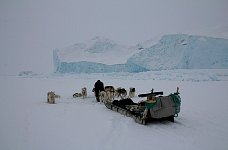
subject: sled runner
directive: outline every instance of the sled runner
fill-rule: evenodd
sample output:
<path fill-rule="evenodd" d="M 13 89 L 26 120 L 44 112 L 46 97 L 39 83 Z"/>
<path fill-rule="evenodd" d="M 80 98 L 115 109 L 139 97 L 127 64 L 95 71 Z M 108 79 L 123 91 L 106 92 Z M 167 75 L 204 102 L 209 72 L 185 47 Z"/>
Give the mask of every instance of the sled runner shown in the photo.
<path fill-rule="evenodd" d="M 119 113 L 127 116 L 133 118 L 136 122 L 144 125 L 149 122 L 155 120 L 167 120 L 173 122 L 174 122 L 174 117 L 177 117 L 180 110 L 181 99 L 179 95 L 178 89 L 177 87 L 177 92 L 174 93 L 167 96 L 157 96 L 163 94 L 163 92 L 153 92 L 153 89 L 151 93 L 137 95 L 140 97 L 147 97 L 147 100 L 139 102 L 140 103 L 135 103 L 130 99 L 115 100 L 112 102 L 106 102 L 105 105 L 108 108 Z"/>

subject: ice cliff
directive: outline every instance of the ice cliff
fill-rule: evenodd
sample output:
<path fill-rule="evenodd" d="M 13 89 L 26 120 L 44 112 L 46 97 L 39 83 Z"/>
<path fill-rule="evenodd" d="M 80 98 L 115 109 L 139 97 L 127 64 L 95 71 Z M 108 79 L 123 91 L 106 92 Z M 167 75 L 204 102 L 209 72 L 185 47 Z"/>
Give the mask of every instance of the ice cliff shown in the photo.
<path fill-rule="evenodd" d="M 90 73 L 113 72 L 138 72 L 147 71 L 149 70 L 135 64 L 126 63 L 128 58 L 129 58 L 139 50 L 134 48 L 133 48 L 116 44 L 116 43 L 108 39 L 100 37 L 96 37 L 84 43 L 78 43 L 68 47 L 62 49 L 58 49 L 54 50 L 53 54 L 54 62 L 54 68 L 55 72 L 60 73 Z"/>
<path fill-rule="evenodd" d="M 134 55 L 128 59 L 127 63 L 134 63 L 140 66 L 150 70 L 155 70 L 176 69 L 219 69 L 228 68 L 228 40 L 224 39 L 213 38 L 200 36 L 182 35 L 164 35 L 158 43 Z"/>
<path fill-rule="evenodd" d="M 113 72 L 140 72 L 152 70 L 181 69 L 219 69 L 228 68 L 228 40 L 226 39 L 187 35 L 183 34 L 177 34 L 175 35 L 165 35 L 154 45 L 154 41 L 142 43 L 135 46 L 129 47 L 120 45 L 106 38 L 96 37 L 89 41 L 82 43 L 78 43 L 72 46 L 60 49 L 53 50 L 54 70 L 57 73 L 90 73 Z"/>

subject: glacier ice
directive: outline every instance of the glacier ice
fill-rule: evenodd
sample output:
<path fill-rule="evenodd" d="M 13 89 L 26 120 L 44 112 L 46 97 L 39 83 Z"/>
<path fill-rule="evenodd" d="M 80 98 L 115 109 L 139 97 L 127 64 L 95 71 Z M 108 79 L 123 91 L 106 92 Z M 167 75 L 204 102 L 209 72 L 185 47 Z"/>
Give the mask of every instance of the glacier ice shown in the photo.
<path fill-rule="evenodd" d="M 132 64 L 127 64 L 129 63 L 124 64 L 120 64 L 108 65 L 100 63 L 83 61 L 79 61 L 81 62 L 62 62 L 58 63 L 58 65 L 56 69 L 56 72 L 61 73 L 96 73 L 113 72 L 139 72 L 150 71 L 147 69 L 143 68 L 140 66 Z"/>
<path fill-rule="evenodd" d="M 133 62 L 144 68 L 151 70 L 155 70 L 178 69 L 224 69 L 228 68 L 228 39 L 210 38 L 212 37 L 195 36 L 182 34 L 178 34 L 176 35 L 166 35 L 162 37 L 160 41 L 156 44 L 136 54 L 129 58 L 127 62 L 131 63 Z"/>
<path fill-rule="evenodd" d="M 112 41 L 106 38 L 96 37 L 91 40 L 84 43 L 80 43 L 61 49 L 57 49 L 53 51 L 54 72 L 59 73 L 91 73 L 124 72 L 142 72 L 152 70 L 182 69 L 228 69 L 228 40 L 226 39 L 215 38 L 182 34 L 174 34 L 172 35 L 164 35 L 155 45 L 153 41 L 148 45 L 148 40 L 145 45 L 141 43 L 133 47 L 130 47 L 119 45 Z"/>

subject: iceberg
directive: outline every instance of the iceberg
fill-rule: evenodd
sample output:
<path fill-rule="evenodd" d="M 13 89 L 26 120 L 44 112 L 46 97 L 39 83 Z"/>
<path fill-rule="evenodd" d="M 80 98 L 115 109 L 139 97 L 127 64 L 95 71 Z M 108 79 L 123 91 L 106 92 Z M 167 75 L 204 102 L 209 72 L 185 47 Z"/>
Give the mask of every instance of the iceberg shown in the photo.
<path fill-rule="evenodd" d="M 61 49 L 55 49 L 53 52 L 53 56 L 54 72 L 59 73 L 93 73 L 116 72 L 138 72 L 149 71 L 146 69 L 133 63 L 130 64 L 126 62 L 128 58 L 135 54 L 138 49 L 120 45 L 108 39 L 100 37 L 96 37 L 84 43 L 78 43 L 68 47 Z"/>
<path fill-rule="evenodd" d="M 129 63 L 133 63 L 137 64 L 142 67 L 149 70 L 156 70 L 179 69 L 228 69 L 228 40 L 226 39 L 206 37 L 200 36 L 196 36 L 181 34 L 177 34 L 175 35 L 166 35 L 162 37 L 160 41 L 156 44 L 134 55 L 126 61 Z"/>
<path fill-rule="evenodd" d="M 54 73 L 98 73 L 121 72 L 143 72 L 153 70 L 183 69 L 228 69 L 228 39 L 214 38 L 202 36 L 197 36 L 182 34 L 173 34 L 171 35 L 165 35 L 157 42 L 152 41 L 141 43 L 131 47 L 120 45 L 106 38 L 96 37 L 83 43 L 78 43 L 68 47 L 60 49 L 55 49 L 53 53 Z"/>

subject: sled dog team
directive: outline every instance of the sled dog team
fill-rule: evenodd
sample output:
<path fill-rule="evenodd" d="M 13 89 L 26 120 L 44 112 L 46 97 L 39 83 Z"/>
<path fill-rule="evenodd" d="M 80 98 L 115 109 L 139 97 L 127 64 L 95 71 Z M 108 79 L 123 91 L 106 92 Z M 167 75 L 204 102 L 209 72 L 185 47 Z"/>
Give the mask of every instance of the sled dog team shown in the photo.
<path fill-rule="evenodd" d="M 99 90 L 98 95 L 96 95 L 95 88 L 93 88 L 92 92 L 94 92 L 94 94 L 98 100 L 99 103 L 99 101 L 101 102 L 110 101 L 114 100 L 114 97 L 120 97 L 122 99 L 127 97 L 127 90 L 124 90 L 126 89 L 120 87 L 116 89 L 112 86 L 106 86 L 105 85 L 104 90 Z M 84 99 L 87 98 L 87 89 L 85 86 L 83 89 L 82 87 L 81 93 L 79 93 L 77 92 L 73 94 L 73 96 L 74 98 L 81 97 Z M 135 88 L 131 87 L 129 91 L 128 99 L 129 98 L 133 98 L 135 95 Z"/>
<path fill-rule="evenodd" d="M 94 88 L 93 91 L 94 92 L 98 102 L 113 101 L 115 97 L 121 98 L 122 99 L 127 97 L 127 93 L 126 89 L 120 87 L 116 89 L 115 90 L 113 86 L 105 86 L 104 91 L 99 91 L 98 95 L 96 95 L 95 90 Z M 135 88 L 130 88 L 130 89 L 129 93 L 128 98 L 133 98 L 135 95 Z"/>
<path fill-rule="evenodd" d="M 123 99 L 127 97 L 127 90 L 123 88 L 119 87 L 116 89 L 115 90 L 113 86 L 106 86 L 104 90 L 105 91 L 100 91 L 99 96 L 99 100 L 102 102 L 109 101 L 113 101 L 115 96 L 116 97 Z M 131 87 L 129 91 L 128 99 L 129 98 L 133 98 L 135 95 L 135 88 Z M 93 91 L 94 93 L 94 90 Z"/>
<path fill-rule="evenodd" d="M 110 101 L 110 102 L 114 100 L 114 97 L 117 97 L 122 99 L 127 97 L 127 90 L 123 88 L 119 87 L 115 89 L 113 86 L 105 86 L 105 88 L 103 84 L 99 79 L 95 84 L 93 89 L 92 92 L 94 92 L 97 102 L 101 102 Z M 47 102 L 51 104 L 54 104 L 55 102 L 55 98 L 60 98 L 60 95 L 55 94 L 55 92 L 51 91 L 47 93 Z M 73 94 L 73 98 L 82 97 L 83 99 L 87 98 L 87 88 L 85 87 L 84 86 L 81 90 L 81 92 L 77 92 Z M 128 98 L 133 98 L 135 95 L 135 88 L 131 87 L 130 86 Z"/>

